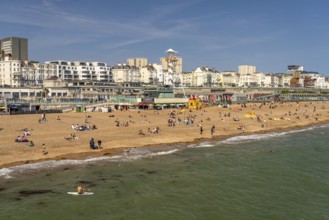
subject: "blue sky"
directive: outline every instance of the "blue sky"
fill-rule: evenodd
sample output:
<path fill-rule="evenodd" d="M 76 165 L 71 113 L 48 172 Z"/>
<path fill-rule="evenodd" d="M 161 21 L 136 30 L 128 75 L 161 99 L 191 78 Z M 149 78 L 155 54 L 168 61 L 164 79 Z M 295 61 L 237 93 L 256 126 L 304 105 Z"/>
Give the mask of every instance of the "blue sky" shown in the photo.
<path fill-rule="evenodd" d="M 327 66 L 329 47 L 329 1 L 325 0 L 172 0 L 161 1 L 157 0 L 22 0 L 0 0 L 1 9 L 0 18 L 0 38 L 12 36 L 25 37 L 29 39 L 29 59 L 43 62 L 48 60 L 91 61 L 102 61 L 112 65 L 123 62 L 132 57 L 147 57 L 150 63 L 159 63 L 159 59 L 164 56 L 167 49 L 171 48 L 179 52 L 179 56 L 183 57 L 183 71 L 191 71 L 200 66 L 206 66 L 215 68 L 220 71 L 229 70 L 237 71 L 237 65 L 256 65 L 257 71 L 266 72 L 286 72 L 287 65 L 292 64 L 303 65 L 305 70 L 319 72 L 329 76 Z"/>

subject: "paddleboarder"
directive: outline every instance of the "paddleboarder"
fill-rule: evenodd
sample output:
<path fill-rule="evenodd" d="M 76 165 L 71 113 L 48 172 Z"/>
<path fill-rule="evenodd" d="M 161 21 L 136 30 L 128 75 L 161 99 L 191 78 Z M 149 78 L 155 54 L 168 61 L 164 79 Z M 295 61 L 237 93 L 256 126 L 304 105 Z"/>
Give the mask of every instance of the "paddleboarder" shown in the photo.
<path fill-rule="evenodd" d="M 77 188 L 78 195 L 79 194 L 83 194 L 84 193 L 84 189 L 82 185 L 79 185 Z"/>

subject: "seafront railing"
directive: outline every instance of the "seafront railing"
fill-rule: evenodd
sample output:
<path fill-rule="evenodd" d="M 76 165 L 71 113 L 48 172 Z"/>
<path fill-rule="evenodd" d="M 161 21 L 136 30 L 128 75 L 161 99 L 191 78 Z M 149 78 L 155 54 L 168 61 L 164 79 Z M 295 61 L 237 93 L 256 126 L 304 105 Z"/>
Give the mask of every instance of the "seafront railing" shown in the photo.
<path fill-rule="evenodd" d="M 106 100 L 102 100 L 84 99 L 69 99 L 62 98 L 58 99 L 34 99 L 29 100 L 19 99 L 7 99 L 7 103 L 10 104 L 26 103 L 35 104 L 43 104 L 50 103 L 55 104 L 55 103 L 74 104 L 94 104 L 107 102 Z"/>
<path fill-rule="evenodd" d="M 11 104 L 22 103 L 73 103 L 92 104 L 97 104 L 109 102 L 122 103 L 136 103 L 140 101 L 142 99 L 134 96 L 113 96 L 108 99 L 99 100 L 95 99 L 89 99 L 69 98 L 50 98 L 30 99 L 7 99 L 7 103 L 13 103 Z"/>

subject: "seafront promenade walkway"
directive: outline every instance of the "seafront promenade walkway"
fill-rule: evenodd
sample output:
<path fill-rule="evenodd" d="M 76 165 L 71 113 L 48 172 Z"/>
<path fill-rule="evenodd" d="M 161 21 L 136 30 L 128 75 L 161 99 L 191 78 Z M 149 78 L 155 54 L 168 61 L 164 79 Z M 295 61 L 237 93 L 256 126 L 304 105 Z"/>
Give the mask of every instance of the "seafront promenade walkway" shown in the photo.
<path fill-rule="evenodd" d="M 0 105 L 5 109 L 5 105 L 9 109 L 14 110 L 19 109 L 19 111 L 23 110 L 23 111 L 46 110 L 62 110 L 69 111 L 78 107 L 80 108 L 101 107 L 105 107 L 117 105 L 137 105 L 141 100 L 141 98 L 131 97 L 117 96 L 111 98 L 107 100 L 83 99 L 75 98 L 60 98 L 62 99 L 54 98 L 47 98 L 26 100 L 24 99 L 8 99 L 4 100 L 4 99 L 0 100 Z"/>

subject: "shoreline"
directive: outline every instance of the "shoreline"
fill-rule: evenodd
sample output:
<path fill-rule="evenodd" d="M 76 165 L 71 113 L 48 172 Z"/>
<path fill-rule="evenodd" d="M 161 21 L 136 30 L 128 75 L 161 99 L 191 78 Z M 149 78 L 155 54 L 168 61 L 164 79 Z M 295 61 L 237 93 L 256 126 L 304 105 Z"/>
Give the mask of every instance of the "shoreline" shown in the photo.
<path fill-rule="evenodd" d="M 32 115 L 0 116 L 0 135 L 2 139 L 0 149 L 0 169 L 52 160 L 84 159 L 93 157 L 121 155 L 126 149 L 139 148 L 154 148 L 167 147 L 175 145 L 185 145 L 198 144 L 204 142 L 216 142 L 243 135 L 262 134 L 290 131 L 329 124 L 329 101 L 322 102 L 282 103 L 247 103 L 248 106 L 232 105 L 228 108 L 208 107 L 201 110 L 187 110 L 183 113 L 178 109 L 117 111 L 109 113 L 96 112 L 47 114 L 47 123 L 39 123 L 40 115 Z M 31 136 L 27 137 L 35 143 L 35 147 L 28 147 L 26 143 L 14 143 L 15 138 L 22 133 L 22 128 L 27 128 L 31 130 Z M 84 123 L 91 125 L 96 124 L 98 129 L 86 131 L 73 131 L 71 125 Z M 102 141 L 102 150 L 89 150 L 89 142 L 91 138 Z M 183 123 L 177 123 L 173 126 L 169 125 L 168 120 L 173 112 L 176 119 L 180 118 Z M 78 136 L 78 140 L 66 140 L 65 137 L 73 133 Z M 184 123 L 185 118 L 194 118 L 194 124 L 189 125 Z M 160 132 L 156 134 L 146 131 L 158 127 L 160 128 Z M 42 155 L 42 147 L 44 143 L 49 153 L 46 155 Z M 216 126 L 213 136 L 210 132 L 212 126 Z M 138 135 L 138 130 L 142 130 L 146 135 Z M 239 127 L 245 128 L 244 132 Z M 122 127 L 121 124 L 128 124 Z M 238 117 L 238 121 L 233 119 Z"/>
<path fill-rule="evenodd" d="M 200 144 L 206 142 L 218 142 L 230 139 L 230 138 L 242 136 L 247 136 L 255 134 L 261 134 L 280 133 L 292 131 L 297 131 L 307 129 L 307 128 L 318 127 L 325 125 L 329 125 L 329 120 L 327 121 L 322 121 L 317 123 L 300 126 L 299 125 L 285 128 L 280 128 L 270 129 L 265 131 L 247 132 L 242 133 L 238 135 L 214 135 L 213 138 L 196 138 L 192 141 L 182 142 L 155 144 L 146 145 L 139 147 L 140 149 L 145 148 L 157 148 L 173 146 L 182 145 L 186 148 L 186 146 L 194 144 Z M 17 161 L 10 163 L 1 165 L 0 170 L 4 168 L 8 168 L 15 167 L 27 164 L 31 164 L 48 161 L 69 160 L 82 160 L 90 158 L 96 158 L 104 156 L 115 156 L 123 154 L 124 151 L 133 148 L 131 147 L 124 147 L 122 148 L 104 149 L 95 151 L 78 153 L 70 153 L 53 157 L 35 160 Z"/>

